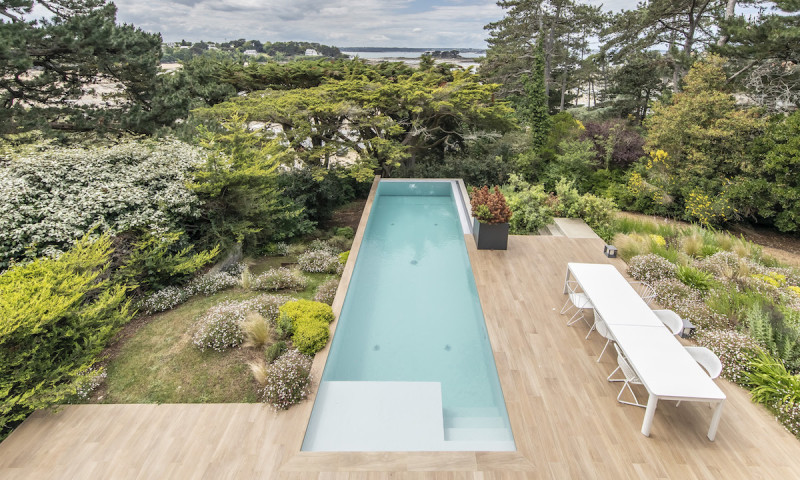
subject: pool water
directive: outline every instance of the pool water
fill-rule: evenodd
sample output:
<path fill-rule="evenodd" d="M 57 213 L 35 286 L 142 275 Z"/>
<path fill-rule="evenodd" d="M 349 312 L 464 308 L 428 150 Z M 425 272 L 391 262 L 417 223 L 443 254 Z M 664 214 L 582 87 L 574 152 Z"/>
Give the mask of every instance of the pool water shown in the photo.
<path fill-rule="evenodd" d="M 441 393 L 441 438 L 438 442 L 421 442 L 420 450 L 515 450 L 513 439 L 462 230 L 452 182 L 401 182 L 381 181 L 377 191 L 321 382 L 438 382 Z M 312 451 L 317 434 L 315 416 L 325 393 L 321 387 L 303 447 Z M 381 438 L 364 438 L 362 443 L 370 450 L 380 450 Z M 406 449 L 417 450 L 413 439 Z"/>

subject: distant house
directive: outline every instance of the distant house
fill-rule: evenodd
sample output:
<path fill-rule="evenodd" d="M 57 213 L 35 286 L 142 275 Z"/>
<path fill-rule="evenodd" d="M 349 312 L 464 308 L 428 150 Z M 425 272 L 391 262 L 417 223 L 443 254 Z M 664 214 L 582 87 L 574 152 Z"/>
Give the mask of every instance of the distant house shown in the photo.
<path fill-rule="evenodd" d="M 181 44 L 180 49 L 190 49 L 191 47 L 186 45 L 182 45 Z"/>
<path fill-rule="evenodd" d="M 305 56 L 320 56 L 320 54 L 314 49 L 313 49 L 310 48 L 305 50 Z"/>
<path fill-rule="evenodd" d="M 258 52 L 254 49 L 248 49 L 243 52 L 245 56 L 246 55 L 253 56 L 258 54 Z"/>
<path fill-rule="evenodd" d="M 217 46 L 213 45 L 209 45 L 208 48 L 208 50 L 219 50 L 219 48 Z"/>

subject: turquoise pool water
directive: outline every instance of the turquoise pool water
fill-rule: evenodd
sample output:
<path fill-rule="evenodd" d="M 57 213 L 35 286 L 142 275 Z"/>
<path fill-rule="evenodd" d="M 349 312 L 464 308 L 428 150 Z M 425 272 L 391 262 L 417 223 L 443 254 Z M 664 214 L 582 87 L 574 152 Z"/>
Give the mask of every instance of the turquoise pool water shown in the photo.
<path fill-rule="evenodd" d="M 441 406 L 445 449 L 481 449 L 514 450 L 513 438 L 469 259 L 451 182 L 383 182 L 379 184 L 321 382 L 438 382 L 441 386 Z M 316 434 L 311 426 L 322 396 L 321 392 L 306 436 L 305 449 L 312 443 L 308 437 Z M 478 448 L 483 441 L 487 448 Z"/>

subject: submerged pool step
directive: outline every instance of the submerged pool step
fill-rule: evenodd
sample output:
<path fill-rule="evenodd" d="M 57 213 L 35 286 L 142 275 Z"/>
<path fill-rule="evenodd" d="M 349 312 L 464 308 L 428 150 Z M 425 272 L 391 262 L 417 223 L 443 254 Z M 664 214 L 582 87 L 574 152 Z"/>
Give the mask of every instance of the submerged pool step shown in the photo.
<path fill-rule="evenodd" d="M 445 417 L 444 424 L 445 429 L 450 428 L 506 428 L 507 426 L 503 418 L 498 416 L 483 416 L 479 417 L 467 416 L 465 417 Z"/>
<path fill-rule="evenodd" d="M 513 445 L 513 439 L 511 432 L 508 428 L 478 428 L 445 428 L 445 441 L 468 441 L 484 443 L 499 442 L 511 442 Z"/>

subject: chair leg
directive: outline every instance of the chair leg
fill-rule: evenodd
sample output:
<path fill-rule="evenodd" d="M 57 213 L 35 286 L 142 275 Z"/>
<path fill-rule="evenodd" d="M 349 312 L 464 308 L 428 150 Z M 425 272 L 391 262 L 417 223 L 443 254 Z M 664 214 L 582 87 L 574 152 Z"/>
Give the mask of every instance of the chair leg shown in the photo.
<path fill-rule="evenodd" d="M 585 339 L 589 340 L 588 339 L 591 334 L 596 328 L 596 324 L 593 323 L 590 327 L 590 329 L 585 338 Z"/>
<path fill-rule="evenodd" d="M 575 323 L 579 320 L 584 319 L 585 321 L 583 314 L 583 310 L 579 308 L 578 308 L 575 313 L 570 319 L 567 323 L 568 327 Z"/>
<path fill-rule="evenodd" d="M 634 392 L 630 386 L 630 382 L 626 379 L 625 383 L 619 393 L 617 398 L 618 402 L 623 404 L 645 408 L 646 406 L 642 404 L 638 403 L 638 400 Z M 624 391 L 626 387 L 631 393 L 633 397 L 634 403 L 621 400 L 621 396 Z"/>
<path fill-rule="evenodd" d="M 596 361 L 598 363 L 599 363 L 607 348 L 611 340 L 609 339 L 608 338 L 601 353 Z"/>
<path fill-rule="evenodd" d="M 620 366 L 617 366 L 606 379 L 610 382 L 624 382 L 627 380 L 624 378 L 618 379 L 614 379 L 612 378 L 614 374 L 620 370 Z"/>
<path fill-rule="evenodd" d="M 570 304 L 571 306 L 571 302 L 569 296 L 568 297 L 560 312 L 560 314 L 564 314 L 571 309 Z"/>

